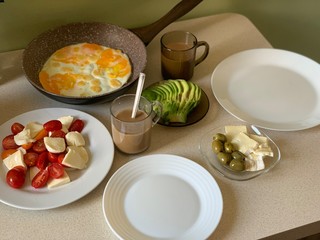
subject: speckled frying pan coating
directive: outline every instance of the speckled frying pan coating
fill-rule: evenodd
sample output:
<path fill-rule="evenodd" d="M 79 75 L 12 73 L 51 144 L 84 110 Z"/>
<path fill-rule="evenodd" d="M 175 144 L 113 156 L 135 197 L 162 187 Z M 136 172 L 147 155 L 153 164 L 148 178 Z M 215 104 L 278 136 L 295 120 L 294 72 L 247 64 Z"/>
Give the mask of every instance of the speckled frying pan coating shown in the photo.
<path fill-rule="evenodd" d="M 110 101 L 124 93 L 138 78 L 140 72 L 143 72 L 145 68 L 147 60 L 147 55 L 145 45 L 139 37 L 138 37 L 132 32 L 124 28 L 111 24 L 92 22 L 94 23 L 73 23 L 61 26 L 43 33 L 30 42 L 24 51 L 23 56 L 23 68 L 29 82 L 41 92 L 49 97 L 59 101 L 71 104 L 87 104 L 99 102 Z M 92 97 L 67 97 L 51 93 L 44 90 L 39 80 L 39 73 L 47 59 L 57 50 L 66 46 L 82 42 L 95 43 L 108 47 L 121 50 L 128 55 L 129 58 L 132 65 L 132 73 L 130 78 L 126 84 L 121 88 L 113 92 Z"/>

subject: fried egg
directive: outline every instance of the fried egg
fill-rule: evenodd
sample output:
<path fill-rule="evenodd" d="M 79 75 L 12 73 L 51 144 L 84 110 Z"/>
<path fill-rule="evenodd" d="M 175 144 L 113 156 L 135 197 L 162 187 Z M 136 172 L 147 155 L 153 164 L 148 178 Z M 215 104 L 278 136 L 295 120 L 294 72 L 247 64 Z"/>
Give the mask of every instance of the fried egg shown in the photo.
<path fill-rule="evenodd" d="M 127 82 L 131 74 L 131 70 L 132 68 L 128 56 L 120 50 L 107 47 L 92 43 L 81 43 L 77 44 L 71 45 L 62 48 L 53 53 L 46 62 L 39 74 L 39 79 L 44 89 L 52 93 L 66 96 L 81 97 L 93 96 L 111 92 L 120 88 Z"/>

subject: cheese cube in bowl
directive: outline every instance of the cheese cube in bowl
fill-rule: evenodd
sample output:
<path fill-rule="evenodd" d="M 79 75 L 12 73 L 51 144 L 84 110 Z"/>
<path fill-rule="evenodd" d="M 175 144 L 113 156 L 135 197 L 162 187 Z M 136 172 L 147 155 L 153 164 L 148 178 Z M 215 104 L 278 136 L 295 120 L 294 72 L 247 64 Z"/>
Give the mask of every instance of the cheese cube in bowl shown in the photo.
<path fill-rule="evenodd" d="M 210 169 L 213 169 L 229 179 L 241 181 L 252 179 L 271 170 L 280 160 L 281 156 L 279 148 L 271 138 L 264 133 L 257 127 L 253 125 L 248 125 L 244 124 L 232 124 L 216 128 L 209 131 L 203 136 L 201 137 L 199 149 Z"/>

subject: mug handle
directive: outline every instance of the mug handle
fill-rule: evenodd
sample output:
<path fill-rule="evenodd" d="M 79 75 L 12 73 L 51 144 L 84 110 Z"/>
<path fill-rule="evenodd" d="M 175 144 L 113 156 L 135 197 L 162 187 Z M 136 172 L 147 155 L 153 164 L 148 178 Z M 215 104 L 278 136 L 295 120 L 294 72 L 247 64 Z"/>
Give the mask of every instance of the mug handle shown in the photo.
<path fill-rule="evenodd" d="M 196 50 L 199 47 L 204 46 L 204 48 L 205 48 L 203 53 L 195 62 L 195 66 L 202 62 L 204 60 L 205 60 L 208 55 L 209 51 L 209 44 L 207 42 L 203 41 L 199 41 L 196 46 Z"/>
<path fill-rule="evenodd" d="M 153 127 L 160 119 L 162 115 L 162 105 L 159 101 L 155 101 L 153 102 L 152 103 L 152 108 L 155 114 L 155 115 L 152 120 L 153 121 L 152 126 Z"/>

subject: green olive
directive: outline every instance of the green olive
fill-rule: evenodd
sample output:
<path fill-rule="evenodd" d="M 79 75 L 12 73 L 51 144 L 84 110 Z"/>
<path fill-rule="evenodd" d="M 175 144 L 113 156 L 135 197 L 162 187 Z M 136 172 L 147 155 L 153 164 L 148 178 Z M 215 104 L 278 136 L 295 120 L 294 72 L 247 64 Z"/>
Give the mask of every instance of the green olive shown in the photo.
<path fill-rule="evenodd" d="M 214 153 L 218 153 L 223 151 L 224 149 L 223 144 L 222 142 L 218 140 L 214 140 L 212 143 L 212 149 Z"/>
<path fill-rule="evenodd" d="M 244 165 L 244 161 L 236 159 L 235 159 L 231 160 L 231 161 L 229 165 L 232 170 L 237 171 L 243 171 L 245 167 Z"/>
<path fill-rule="evenodd" d="M 245 159 L 245 155 L 241 152 L 237 150 L 233 151 L 231 155 L 232 155 L 233 159 L 240 160 L 244 161 L 243 160 Z"/>
<path fill-rule="evenodd" d="M 218 154 L 217 152 L 217 157 L 220 162 L 225 165 L 228 165 L 229 163 L 232 159 L 232 157 L 230 153 L 223 152 L 219 152 Z"/>
<path fill-rule="evenodd" d="M 235 151 L 235 149 L 232 143 L 230 142 L 225 142 L 224 145 L 225 152 L 229 153 L 233 153 L 231 152 Z"/>
<path fill-rule="evenodd" d="M 227 139 L 225 135 L 221 133 L 217 133 L 213 136 L 213 140 L 218 140 L 224 143 L 225 141 L 226 143 Z"/>

